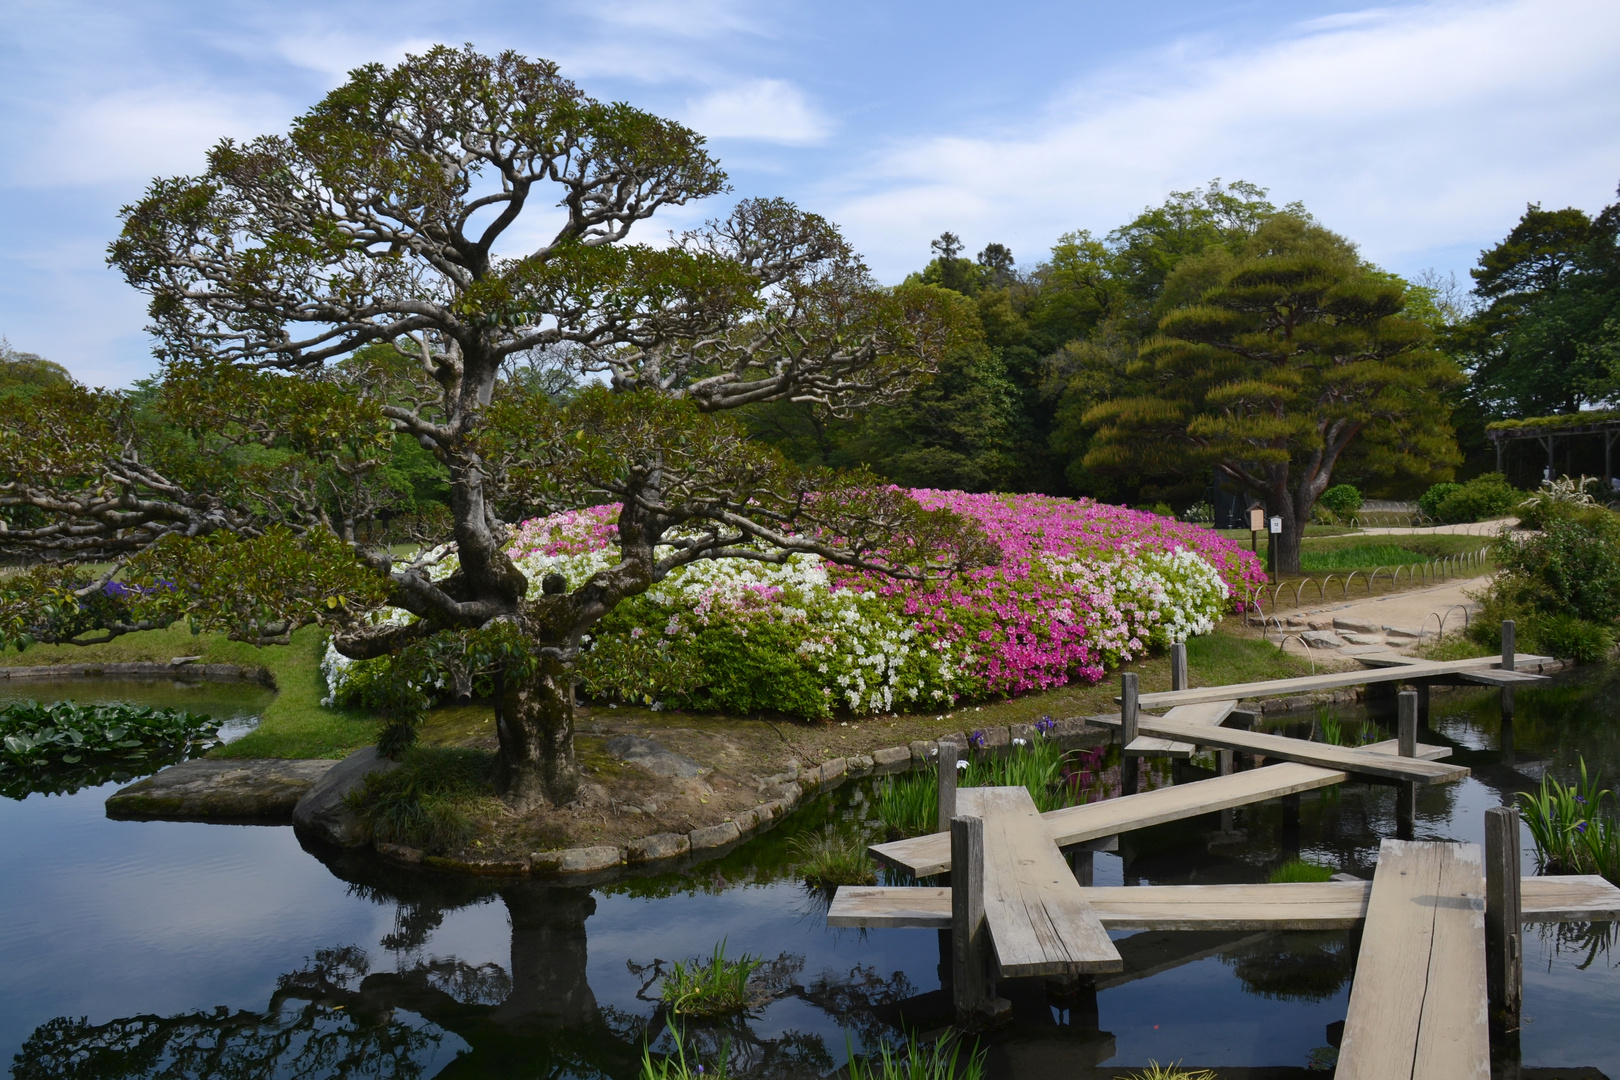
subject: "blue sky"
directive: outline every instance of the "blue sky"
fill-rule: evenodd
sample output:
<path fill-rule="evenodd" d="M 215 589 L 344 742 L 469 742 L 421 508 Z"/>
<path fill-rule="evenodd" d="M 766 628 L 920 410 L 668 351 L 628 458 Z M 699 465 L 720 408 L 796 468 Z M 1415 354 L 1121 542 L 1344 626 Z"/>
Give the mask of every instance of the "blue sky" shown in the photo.
<path fill-rule="evenodd" d="M 1068 229 L 1106 231 L 1167 194 L 1218 177 L 1259 182 L 1281 203 L 1297 199 L 1390 270 L 1466 273 L 1480 249 L 1501 237 L 1529 201 L 1596 209 L 1613 200 L 1620 173 L 1620 5 L 1610 0 L 1483 0 L 1369 5 L 1307 1 L 968 4 L 830 0 L 793 4 L 707 1 L 209 3 L 6 0 L 0 53 L 7 75 L 0 99 L 0 331 L 17 347 L 52 357 L 90 384 L 120 386 L 153 370 L 142 299 L 103 264 L 119 206 L 135 199 L 151 177 L 195 171 L 215 139 L 279 131 L 357 65 L 443 42 L 550 57 L 595 97 L 625 101 L 683 120 L 709 136 L 741 195 L 784 195 L 839 222 L 882 280 L 895 281 L 927 260 L 929 240 L 948 228 L 974 251 L 996 239 L 1030 266 Z M 652 223 L 646 236 L 724 212 L 724 199 Z"/>

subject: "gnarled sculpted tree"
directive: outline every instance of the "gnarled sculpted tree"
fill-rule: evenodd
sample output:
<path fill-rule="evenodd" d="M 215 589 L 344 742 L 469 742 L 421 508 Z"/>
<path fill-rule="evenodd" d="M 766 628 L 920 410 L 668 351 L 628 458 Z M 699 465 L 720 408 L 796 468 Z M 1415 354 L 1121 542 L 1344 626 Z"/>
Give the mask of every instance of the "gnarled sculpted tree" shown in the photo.
<path fill-rule="evenodd" d="M 907 576 L 944 572 L 991 555 L 983 535 L 861 476 L 806 475 L 745 437 L 724 413 L 743 404 L 794 399 L 840 413 L 903 391 L 927 375 L 955 332 L 932 288 L 879 289 L 831 224 L 778 200 L 742 201 L 729 216 L 657 248 L 625 243 L 636 221 L 724 190 L 724 175 L 693 131 L 629 107 L 590 100 L 545 61 L 437 47 L 394 68 L 364 66 L 281 136 L 217 144 L 201 177 L 159 180 L 125 213 L 109 260 L 147 294 L 165 371 L 156 424 L 143 425 L 122 397 L 73 389 L 32 411 L 0 414 L 0 549 L 114 560 L 116 578 L 55 566 L 10 582 L 3 632 L 13 639 L 92 640 L 181 618 L 251 640 L 277 640 L 310 621 L 328 624 L 346 656 L 397 658 L 395 725 L 384 742 L 400 743 L 427 702 L 422 685 L 474 667 L 494 676 L 502 787 L 517 803 L 570 800 L 576 790 L 570 664 L 590 626 L 616 604 L 696 559 L 782 560 L 794 551 Z M 362 485 L 397 432 L 419 441 L 448 470 L 455 571 L 434 573 L 438 552 L 403 562 L 343 542 L 338 502 L 315 491 L 315 475 Z M 559 577 L 532 586 L 507 556 L 503 508 L 552 509 L 618 500 L 619 562 L 569 593 Z M 587 388 L 558 402 L 529 380 L 502 378 L 503 365 L 540 349 L 594 374 Z M 404 625 L 370 617 L 384 603 L 415 616 Z"/>

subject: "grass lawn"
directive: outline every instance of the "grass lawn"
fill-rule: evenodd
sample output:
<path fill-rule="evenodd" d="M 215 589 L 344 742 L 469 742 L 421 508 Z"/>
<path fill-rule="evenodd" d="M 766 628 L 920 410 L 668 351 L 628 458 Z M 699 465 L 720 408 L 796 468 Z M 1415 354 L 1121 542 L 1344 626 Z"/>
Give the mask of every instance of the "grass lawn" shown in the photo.
<path fill-rule="evenodd" d="M 339 758 L 374 741 L 376 720 L 352 712 L 321 707 L 324 685 L 318 666 L 324 650 L 324 633 L 315 627 L 298 631 L 289 646 L 254 647 L 213 635 L 192 636 L 184 627 L 126 635 L 107 644 L 84 648 L 36 645 L 21 653 L 8 653 L 0 663 L 20 666 L 77 662 L 167 661 L 176 656 L 200 656 L 203 663 L 227 663 L 268 667 L 279 690 L 253 734 L 213 752 L 213 757 Z M 857 727 L 885 729 L 883 746 L 965 729 L 1033 721 L 1043 716 L 1062 717 L 1116 711 L 1117 671 L 1095 685 L 1076 684 L 999 701 L 955 707 L 952 711 L 859 720 Z M 1247 633 L 1235 618 L 1210 635 L 1188 641 L 1189 674 L 1194 685 L 1220 685 L 1308 674 L 1308 664 Z M 486 703 L 442 706 L 430 714 L 421 730 L 421 742 L 429 747 L 492 743 L 494 715 Z M 719 729 L 739 722 L 754 724 L 760 719 L 653 711 L 622 706 L 612 711 L 618 719 L 642 722 L 653 728 L 675 725 Z M 796 729 L 795 742 L 823 743 L 832 752 L 843 739 L 839 724 L 806 724 L 781 719 L 777 727 Z M 1169 689 L 1169 658 L 1157 655 L 1126 666 L 1140 674 L 1143 693 Z M 607 707 L 598 705 L 591 712 L 605 715 Z"/>
<path fill-rule="evenodd" d="M 294 634 L 288 646 L 256 647 L 211 634 L 194 636 L 181 624 L 169 629 L 128 634 L 105 644 L 93 646 L 35 645 L 24 651 L 6 653 L 0 665 L 25 666 L 65 663 L 167 662 L 173 657 L 200 656 L 199 662 L 261 666 L 271 671 L 279 692 L 267 708 L 258 728 L 242 739 L 211 752 L 216 757 L 340 758 L 375 741 L 376 721 L 348 711 L 328 709 L 319 705 L 326 688 L 318 666 L 325 647 L 325 634 L 317 627 L 307 627 Z"/>

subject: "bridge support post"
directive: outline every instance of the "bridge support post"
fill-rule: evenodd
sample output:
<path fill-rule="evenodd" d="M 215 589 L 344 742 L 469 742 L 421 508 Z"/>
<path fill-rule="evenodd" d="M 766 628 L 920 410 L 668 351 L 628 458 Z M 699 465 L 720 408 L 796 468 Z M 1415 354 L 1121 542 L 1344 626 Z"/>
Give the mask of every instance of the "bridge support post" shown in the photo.
<path fill-rule="evenodd" d="M 1120 762 L 1122 795 L 1136 794 L 1139 787 L 1139 759 L 1125 751 L 1138 737 L 1139 711 L 1139 678 L 1136 672 L 1124 672 L 1121 676 L 1121 755 Z"/>
<path fill-rule="evenodd" d="M 957 765 L 959 748 L 954 742 L 942 741 L 938 744 L 938 775 L 937 830 L 942 832 L 951 830 L 951 821 L 955 817 L 958 770 Z"/>
<path fill-rule="evenodd" d="M 1492 1027 L 1499 1035 L 1516 1038 L 1520 1023 L 1523 982 L 1520 820 L 1517 808 L 1497 807 L 1486 811 L 1486 835 L 1485 839 L 1487 987 Z"/>
<path fill-rule="evenodd" d="M 982 818 L 958 817 L 950 821 L 952 856 L 952 935 L 953 957 L 952 986 L 957 1024 L 965 1028 L 981 1027 L 1010 1013 L 1010 1003 L 994 996 L 989 967 L 991 945 L 984 910 L 984 828 Z"/>
<path fill-rule="evenodd" d="M 1171 687 L 1173 691 L 1189 689 L 1187 650 L 1184 642 L 1173 643 L 1170 650 L 1171 672 Z"/>

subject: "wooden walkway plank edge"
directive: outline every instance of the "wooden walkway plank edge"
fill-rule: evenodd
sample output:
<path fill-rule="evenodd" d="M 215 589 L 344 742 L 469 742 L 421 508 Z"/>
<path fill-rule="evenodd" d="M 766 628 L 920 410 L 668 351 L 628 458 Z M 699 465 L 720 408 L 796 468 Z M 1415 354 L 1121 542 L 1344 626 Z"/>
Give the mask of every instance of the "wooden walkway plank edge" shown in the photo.
<path fill-rule="evenodd" d="M 1041 816 L 1055 845 L 1067 847 L 1117 834 L 1342 783 L 1351 778 L 1346 772 L 1286 762 L 1212 778 L 1047 812 Z M 935 833 L 871 846 L 869 852 L 884 863 L 922 878 L 951 870 L 949 834 Z M 1394 739 L 1360 748 L 1363 753 L 1394 754 L 1397 744 Z M 1419 746 L 1419 757 L 1444 757 L 1452 752 L 1447 747 Z"/>
<path fill-rule="evenodd" d="M 1268 886 L 1248 885 L 1090 887 L 1081 890 L 1107 929 L 1172 930 L 1304 930 L 1346 928 L 1364 919 L 1372 882 L 1333 882 Z M 951 925 L 950 888 L 925 886 L 845 887 L 838 889 L 827 916 L 828 926 L 845 927 L 946 929 Z M 1595 874 L 1522 878 L 1522 922 L 1620 921 L 1620 890 Z M 1280 906 L 1258 896 L 1257 888 L 1286 899 Z"/>
<path fill-rule="evenodd" d="M 1409 664 L 1298 677 L 1286 679 L 1147 693 L 1140 696 L 1139 705 L 1143 708 L 1202 703 L 1232 698 L 1241 699 L 1298 695 L 1316 691 L 1387 682 L 1413 681 L 1427 677 L 1453 675 L 1472 670 L 1484 670 L 1498 667 L 1502 661 L 1498 655 L 1453 661 L 1421 661 Z M 1541 664 L 1552 658 L 1529 654 L 1515 654 L 1515 665 Z"/>

